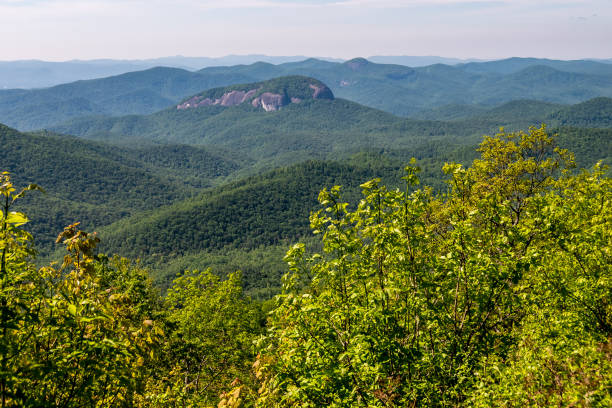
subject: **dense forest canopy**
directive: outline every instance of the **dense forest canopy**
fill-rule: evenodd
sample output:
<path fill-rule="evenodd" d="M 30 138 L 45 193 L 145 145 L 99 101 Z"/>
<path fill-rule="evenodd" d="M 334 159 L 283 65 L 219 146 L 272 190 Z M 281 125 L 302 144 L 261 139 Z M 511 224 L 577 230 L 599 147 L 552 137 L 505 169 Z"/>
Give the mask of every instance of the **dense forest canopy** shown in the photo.
<path fill-rule="evenodd" d="M 67 249 L 62 263 L 36 267 L 31 234 L 24 230 L 29 218 L 18 209 L 23 197 L 38 194 L 36 184 L 19 191 L 8 173 L 1 174 L 0 285 L 0 394 L 2 407 L 80 406 L 169 407 L 198 406 L 255 407 L 556 406 L 610 407 L 612 380 L 612 185 L 606 169 L 599 163 L 589 170 L 576 170 L 573 154 L 557 146 L 556 139 L 543 127 L 524 132 L 503 132 L 483 140 L 470 166 L 446 163 L 447 189 L 419 187 L 419 162 L 410 163 L 393 187 L 386 187 L 380 179 L 362 180 L 360 197 L 343 198 L 341 186 L 323 189 L 319 195 L 320 210 L 310 213 L 310 227 L 319 239 L 318 245 L 294 244 L 287 254 L 281 294 L 266 303 L 253 300 L 243 293 L 240 272 L 221 279 L 210 270 L 184 272 L 177 277 L 162 298 L 140 263 L 96 253 L 100 237 L 80 230 L 78 223 L 66 227 L 56 240 Z"/>

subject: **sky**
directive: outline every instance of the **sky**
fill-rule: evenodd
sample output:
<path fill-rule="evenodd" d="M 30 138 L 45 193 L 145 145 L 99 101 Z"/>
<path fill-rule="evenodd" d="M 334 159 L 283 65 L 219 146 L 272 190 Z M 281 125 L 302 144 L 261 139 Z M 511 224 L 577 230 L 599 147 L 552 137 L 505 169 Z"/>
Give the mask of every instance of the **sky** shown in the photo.
<path fill-rule="evenodd" d="M 53 61 L 106 58 L 121 59 L 140 59 L 179 55 L 217 57 L 232 54 L 299 55 L 349 59 L 358 56 L 387 55 L 438 56 L 460 58 L 499 59 L 513 56 L 567 59 L 594 58 L 612 58 L 612 0 L 508 0 L 504 1 L 418 0 L 0 0 L 0 60 L 39 59 Z"/>

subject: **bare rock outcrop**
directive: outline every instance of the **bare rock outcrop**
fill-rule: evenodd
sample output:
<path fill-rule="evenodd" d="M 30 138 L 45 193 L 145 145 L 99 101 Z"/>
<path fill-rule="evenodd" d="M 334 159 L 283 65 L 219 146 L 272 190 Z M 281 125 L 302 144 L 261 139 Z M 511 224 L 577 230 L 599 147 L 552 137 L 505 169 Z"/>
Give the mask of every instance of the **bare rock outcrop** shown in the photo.
<path fill-rule="evenodd" d="M 274 111 L 278 110 L 283 106 L 287 104 L 283 95 L 266 92 L 255 98 L 252 102 L 253 106 L 258 107 L 262 107 L 266 111 Z"/>
<path fill-rule="evenodd" d="M 221 95 L 219 92 L 212 91 L 201 95 L 195 96 L 177 105 L 177 110 L 182 110 L 201 107 L 218 105 L 228 107 L 240 105 L 244 103 L 248 103 L 257 108 L 261 108 L 266 111 L 276 111 L 289 104 L 297 104 L 302 102 L 306 99 L 334 99 L 332 91 L 326 86 L 317 80 L 301 77 L 296 79 L 292 78 L 287 79 L 287 85 L 278 86 L 278 83 L 270 85 L 268 81 L 252 85 L 245 89 L 240 89 L 228 90 Z M 270 89 L 268 92 L 266 86 Z"/>
<path fill-rule="evenodd" d="M 202 106 L 209 106 L 213 104 L 214 102 L 209 98 L 205 98 L 204 100 L 202 96 L 194 96 L 188 100 L 178 105 L 177 104 L 177 109 L 182 110 L 192 108 L 196 108 Z"/>
<path fill-rule="evenodd" d="M 219 105 L 227 107 L 239 105 L 250 99 L 257 93 L 258 89 L 252 89 L 247 91 L 236 90 L 225 93 L 221 97 L 214 100 L 210 98 L 205 98 L 202 96 L 195 96 L 186 101 L 181 104 L 177 105 L 177 109 L 180 110 L 205 106 Z"/>
<path fill-rule="evenodd" d="M 327 86 L 323 85 L 310 84 L 309 87 L 314 90 L 313 97 L 313 99 L 334 99 L 333 94 L 329 88 Z"/>
<path fill-rule="evenodd" d="M 232 91 L 223 95 L 220 104 L 223 106 L 234 106 L 239 105 L 243 103 L 248 99 L 253 97 L 257 91 L 257 89 L 253 89 L 246 92 L 244 91 Z"/>

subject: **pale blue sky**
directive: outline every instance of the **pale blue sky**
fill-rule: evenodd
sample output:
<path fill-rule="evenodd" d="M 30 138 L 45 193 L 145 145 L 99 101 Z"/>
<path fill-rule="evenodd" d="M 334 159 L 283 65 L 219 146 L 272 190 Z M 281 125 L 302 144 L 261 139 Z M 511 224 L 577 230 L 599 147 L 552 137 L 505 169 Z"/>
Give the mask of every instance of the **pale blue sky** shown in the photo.
<path fill-rule="evenodd" d="M 229 54 L 304 55 L 345 58 L 376 55 L 435 55 L 464 58 L 472 57 L 492 59 L 513 56 L 532 56 L 566 59 L 589 58 L 612 58 L 612 0 L 509 0 L 505 1 L 417 0 L 0 0 L 0 60 L 33 59 L 58 60 L 106 58 L 140 59 L 174 55 L 197 56 L 221 56 Z"/>

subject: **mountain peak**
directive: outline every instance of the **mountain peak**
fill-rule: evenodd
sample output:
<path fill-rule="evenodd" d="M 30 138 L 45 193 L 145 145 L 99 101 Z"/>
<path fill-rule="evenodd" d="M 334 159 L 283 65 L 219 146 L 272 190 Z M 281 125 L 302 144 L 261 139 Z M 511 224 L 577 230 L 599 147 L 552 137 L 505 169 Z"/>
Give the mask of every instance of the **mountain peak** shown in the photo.
<path fill-rule="evenodd" d="M 323 83 L 313 78 L 301 76 L 285 76 L 266 81 L 248 84 L 237 85 L 221 88 L 212 89 L 191 97 L 178 104 L 176 108 L 180 110 L 217 105 L 227 107 L 250 103 L 253 107 L 260 108 L 266 111 L 275 111 L 286 105 L 299 103 L 308 99 L 335 99 L 332 91 Z"/>
<path fill-rule="evenodd" d="M 370 64 L 371 64 L 371 62 L 364 58 L 360 57 L 358 57 L 345 62 L 344 64 L 350 68 L 351 69 L 355 71 L 361 68 Z"/>

